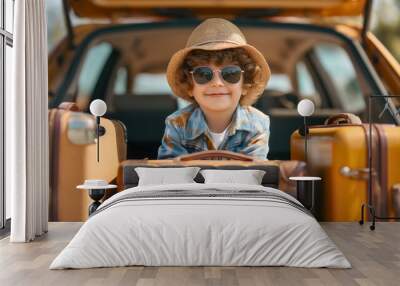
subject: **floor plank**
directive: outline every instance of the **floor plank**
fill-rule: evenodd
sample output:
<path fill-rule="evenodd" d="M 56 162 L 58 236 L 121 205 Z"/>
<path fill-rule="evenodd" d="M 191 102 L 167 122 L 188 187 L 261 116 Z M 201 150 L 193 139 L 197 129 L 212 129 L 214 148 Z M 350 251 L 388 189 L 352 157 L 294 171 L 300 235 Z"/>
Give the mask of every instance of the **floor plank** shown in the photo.
<path fill-rule="evenodd" d="M 49 232 L 31 243 L 9 243 L 9 238 L 0 239 L 0 285 L 4 286 L 11 285 L 105 285 L 168 286 L 192 285 L 197 286 L 206 286 L 225 285 L 234 286 L 295 285 L 360 285 L 364 286 L 377 285 L 399 285 L 400 261 L 400 223 L 394 222 L 379 222 L 375 231 L 370 231 L 368 225 L 360 226 L 356 223 L 320 223 L 326 232 L 342 251 L 352 264 L 353 269 L 316 269 L 281 267 L 146 267 L 142 266 L 77 270 L 62 270 L 50 271 L 48 267 L 57 254 L 63 249 L 79 229 L 82 223 L 49 223 Z"/>

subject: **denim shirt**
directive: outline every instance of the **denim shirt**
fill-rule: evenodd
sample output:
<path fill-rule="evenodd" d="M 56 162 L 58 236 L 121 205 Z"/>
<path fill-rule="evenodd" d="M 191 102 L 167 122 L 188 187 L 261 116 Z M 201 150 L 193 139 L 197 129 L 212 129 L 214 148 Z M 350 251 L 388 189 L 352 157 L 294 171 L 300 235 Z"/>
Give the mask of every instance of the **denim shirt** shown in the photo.
<path fill-rule="evenodd" d="M 165 159 L 196 152 L 208 150 L 226 150 L 240 153 L 260 159 L 266 159 L 269 149 L 268 145 L 269 135 L 269 128 L 270 122 L 269 117 L 254 107 L 238 105 L 234 113 L 232 121 L 228 128 L 224 139 L 217 149 L 213 142 L 202 110 L 196 104 L 192 104 L 184 108 L 175 112 L 167 117 L 165 121 L 165 130 L 161 145 L 158 150 L 158 159 Z"/>

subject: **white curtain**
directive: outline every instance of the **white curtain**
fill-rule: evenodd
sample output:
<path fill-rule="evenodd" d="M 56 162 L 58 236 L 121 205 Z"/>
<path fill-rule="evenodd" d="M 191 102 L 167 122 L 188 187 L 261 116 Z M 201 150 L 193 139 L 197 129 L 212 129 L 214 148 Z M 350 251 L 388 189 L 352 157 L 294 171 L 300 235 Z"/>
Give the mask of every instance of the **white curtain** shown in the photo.
<path fill-rule="evenodd" d="M 11 231 L 10 242 L 28 242 L 48 231 L 48 225 L 49 160 L 48 155 L 48 82 L 47 59 L 47 36 L 45 6 L 45 0 L 19 0 L 15 2 L 14 35 L 14 46 L 13 50 L 14 62 L 12 89 L 11 97 L 6 98 L 6 187 L 11 189 Z"/>

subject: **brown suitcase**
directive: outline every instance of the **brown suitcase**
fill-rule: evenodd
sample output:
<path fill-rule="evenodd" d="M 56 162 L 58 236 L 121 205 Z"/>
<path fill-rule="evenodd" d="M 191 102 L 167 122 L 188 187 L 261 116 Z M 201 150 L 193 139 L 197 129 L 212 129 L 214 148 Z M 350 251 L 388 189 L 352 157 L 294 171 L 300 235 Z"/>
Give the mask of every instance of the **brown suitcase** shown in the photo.
<path fill-rule="evenodd" d="M 386 124 L 372 124 L 372 168 L 373 172 L 372 193 L 369 198 L 368 193 L 368 138 L 369 130 L 368 125 L 356 124 L 345 124 L 341 125 L 311 126 L 308 143 L 308 174 L 322 177 L 322 181 L 316 195 L 317 201 L 317 216 L 320 220 L 331 221 L 359 221 L 361 217 L 360 211 L 362 204 L 369 202 L 374 206 L 378 217 L 400 216 L 400 192 L 399 188 L 400 178 L 400 127 Z M 291 160 L 304 160 L 304 138 L 297 131 L 292 134 L 291 141 Z"/>
<path fill-rule="evenodd" d="M 83 183 L 85 179 L 103 179 L 109 182 L 115 181 L 118 173 L 118 169 L 120 162 L 126 160 L 126 137 L 124 126 L 118 121 L 112 121 L 105 118 L 101 118 L 101 125 L 106 129 L 106 133 L 100 137 L 100 161 L 97 162 L 96 144 L 93 142 L 72 142 L 71 137 L 81 138 L 82 132 L 77 136 L 73 136 L 77 130 L 70 128 L 73 122 L 81 124 L 89 121 L 94 123 L 94 119 L 91 115 L 80 112 L 74 103 L 63 103 L 58 108 L 49 110 L 50 179 L 49 208 L 49 221 L 83 221 L 87 219 L 88 215 L 88 207 L 92 201 L 85 190 L 76 190 L 76 186 Z"/>

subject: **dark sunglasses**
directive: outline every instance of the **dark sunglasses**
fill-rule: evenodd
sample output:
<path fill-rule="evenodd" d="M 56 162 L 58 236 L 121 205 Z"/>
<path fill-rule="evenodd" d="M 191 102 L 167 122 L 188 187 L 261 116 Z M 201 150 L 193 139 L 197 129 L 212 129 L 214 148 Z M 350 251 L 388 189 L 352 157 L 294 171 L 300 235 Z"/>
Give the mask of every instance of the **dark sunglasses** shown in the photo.
<path fill-rule="evenodd" d="M 244 71 L 238 66 L 227 66 L 219 70 L 214 70 L 207 66 L 198 66 L 200 67 L 195 67 L 190 73 L 192 74 L 194 81 L 198 84 L 205 84 L 209 82 L 213 79 L 214 76 L 214 72 L 218 72 L 221 76 L 224 81 L 231 84 L 234 84 L 239 82 L 241 78 L 241 76 Z"/>

